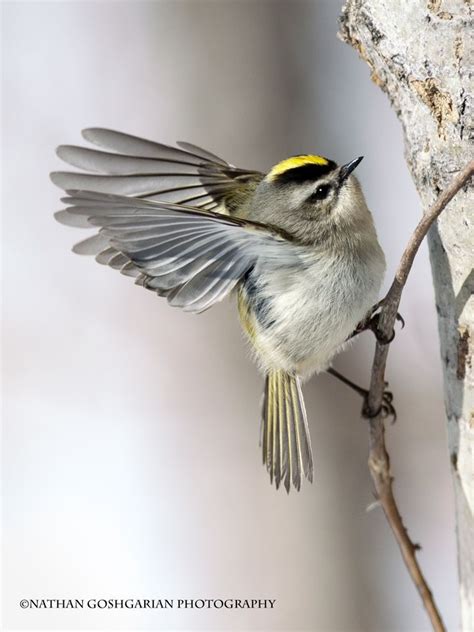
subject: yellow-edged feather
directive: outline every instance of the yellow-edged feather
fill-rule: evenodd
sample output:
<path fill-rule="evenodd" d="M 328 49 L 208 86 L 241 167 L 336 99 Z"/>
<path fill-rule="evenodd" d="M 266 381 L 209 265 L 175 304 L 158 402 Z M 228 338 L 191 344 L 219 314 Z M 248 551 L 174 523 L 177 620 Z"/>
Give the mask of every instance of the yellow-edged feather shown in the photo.
<path fill-rule="evenodd" d="M 240 321 L 243 328 L 252 343 L 255 344 L 257 334 L 256 331 L 256 324 L 255 317 L 246 298 L 245 291 L 241 285 L 238 289 L 237 299 Z"/>

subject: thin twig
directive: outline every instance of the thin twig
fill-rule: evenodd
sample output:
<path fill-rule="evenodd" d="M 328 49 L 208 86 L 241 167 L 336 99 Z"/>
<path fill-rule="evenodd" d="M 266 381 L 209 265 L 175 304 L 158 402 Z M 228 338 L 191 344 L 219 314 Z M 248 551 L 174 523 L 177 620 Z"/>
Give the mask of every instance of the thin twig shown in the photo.
<path fill-rule="evenodd" d="M 411 541 L 404 525 L 393 494 L 393 479 L 390 472 L 390 460 L 385 444 L 383 419 L 380 412 L 369 420 L 369 469 L 374 483 L 377 496 L 396 539 L 408 571 L 420 595 L 434 630 L 438 632 L 446 630 L 429 587 L 422 573 L 416 558 L 416 552 L 419 547 Z M 440 195 L 434 204 L 423 216 L 412 235 L 404 252 L 391 287 L 381 304 L 381 310 L 378 323 L 378 329 L 384 340 L 390 340 L 394 327 L 402 292 L 415 257 L 420 246 L 429 229 L 450 201 L 469 180 L 474 173 L 474 161 L 471 161 Z M 373 361 L 370 388 L 367 401 L 369 412 L 375 413 L 381 409 L 385 384 L 385 370 L 389 344 L 384 345 L 377 342 Z"/>

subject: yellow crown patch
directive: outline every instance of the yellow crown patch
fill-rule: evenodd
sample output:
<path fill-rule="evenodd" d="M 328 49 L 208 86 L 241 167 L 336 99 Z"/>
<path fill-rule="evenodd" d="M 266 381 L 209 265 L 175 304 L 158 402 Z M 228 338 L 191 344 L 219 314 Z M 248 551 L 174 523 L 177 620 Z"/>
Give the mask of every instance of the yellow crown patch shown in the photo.
<path fill-rule="evenodd" d="M 303 166 L 312 164 L 323 165 L 328 165 L 329 161 L 324 157 L 316 155 L 298 155 L 286 159 L 275 165 L 267 175 L 267 179 L 272 180 L 287 171 L 293 169 Z"/>

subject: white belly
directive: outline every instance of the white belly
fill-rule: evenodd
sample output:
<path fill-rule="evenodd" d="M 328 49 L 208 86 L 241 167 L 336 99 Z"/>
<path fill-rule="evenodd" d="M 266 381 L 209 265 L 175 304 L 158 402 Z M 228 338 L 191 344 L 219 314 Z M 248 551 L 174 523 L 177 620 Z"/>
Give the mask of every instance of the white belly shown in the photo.
<path fill-rule="evenodd" d="M 280 369 L 290 372 L 295 372 L 304 377 L 309 377 L 312 373 L 326 370 L 335 354 L 342 350 L 349 336 L 377 301 L 384 270 L 383 258 L 360 263 L 349 260 L 328 262 L 323 267 L 318 263 L 299 273 L 292 270 L 267 271 L 260 270 L 260 287 L 268 306 L 268 327 L 257 326 L 257 335 L 253 341 L 260 363 L 265 370 Z"/>

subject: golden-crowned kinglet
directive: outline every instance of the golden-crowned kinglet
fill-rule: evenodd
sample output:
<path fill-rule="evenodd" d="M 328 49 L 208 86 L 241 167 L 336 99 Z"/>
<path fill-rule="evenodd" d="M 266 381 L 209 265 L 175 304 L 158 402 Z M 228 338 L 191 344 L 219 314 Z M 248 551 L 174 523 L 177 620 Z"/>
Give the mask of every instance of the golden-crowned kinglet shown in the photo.
<path fill-rule="evenodd" d="M 74 246 L 75 253 L 96 255 L 96 260 L 137 279 L 135 283 L 166 297 L 170 304 L 195 313 L 202 312 L 235 290 L 241 322 L 256 360 L 266 377 L 261 435 L 264 462 L 274 483 L 300 488 L 302 475 L 312 481 L 313 461 L 309 432 L 300 381 L 326 369 L 377 300 L 386 261 L 359 183 L 352 174 L 361 157 L 339 167 L 332 161 L 318 155 L 299 155 L 281 161 L 266 174 L 237 168 L 211 153 L 186 142 L 176 148 L 105 129 L 94 128 L 83 131 L 84 137 L 104 151 L 66 145 L 58 147 L 58 155 L 70 165 L 93 173 L 53 172 L 52 181 L 69 193 L 64 200 L 68 207 L 55 215 L 61 223 L 78 227 L 98 227 L 98 233 Z"/>

